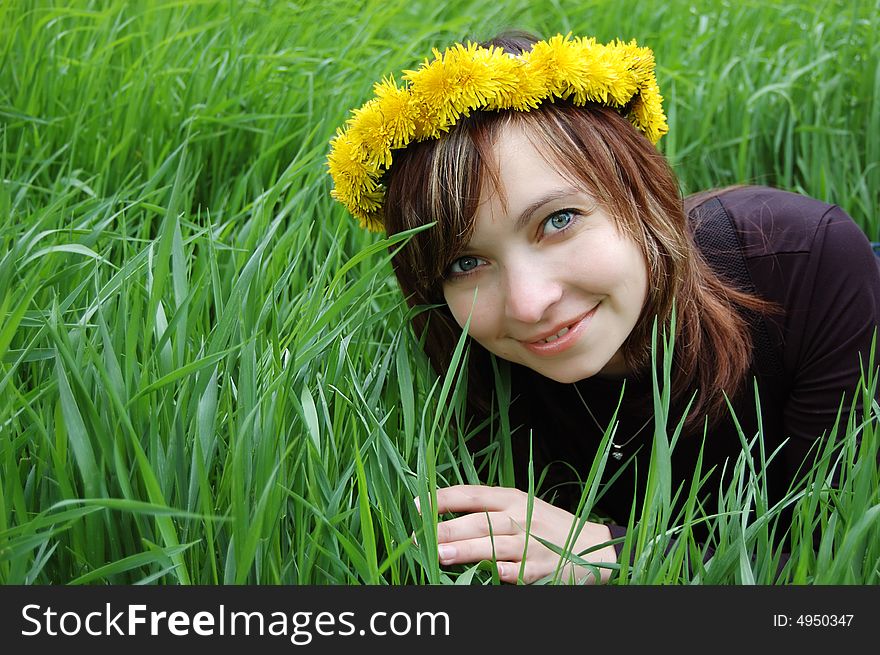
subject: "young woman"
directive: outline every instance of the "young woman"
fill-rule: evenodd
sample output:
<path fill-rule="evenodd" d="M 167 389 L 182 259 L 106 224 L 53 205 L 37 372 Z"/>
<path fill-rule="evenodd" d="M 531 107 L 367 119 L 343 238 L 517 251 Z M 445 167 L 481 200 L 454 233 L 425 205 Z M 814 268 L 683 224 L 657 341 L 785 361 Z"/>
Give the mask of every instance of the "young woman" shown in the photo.
<path fill-rule="evenodd" d="M 762 187 L 742 187 L 682 200 L 676 178 L 653 144 L 667 131 L 650 50 L 630 44 L 558 36 L 545 42 L 517 32 L 480 45 L 456 45 L 405 76 L 406 85 L 385 80 L 334 141 L 329 163 L 335 195 L 366 227 L 394 233 L 436 222 L 416 235 L 393 261 L 396 274 L 410 305 L 432 306 L 413 320 L 418 334 L 427 329 L 425 348 L 437 372 L 444 372 L 464 326 L 471 342 L 468 383 L 470 411 L 477 417 L 489 412 L 494 386 L 492 359 L 508 363 L 513 399 L 509 412 L 517 488 L 457 486 L 437 490 L 437 512 L 459 514 L 438 524 L 439 561 L 446 566 L 496 558 L 501 580 L 533 582 L 555 572 L 560 556 L 539 541 L 531 538 L 523 561 L 528 496 L 524 491 L 530 457 L 545 500 L 534 500 L 530 533 L 550 543 L 565 544 L 582 490 L 574 483 L 590 469 L 604 431 L 618 410 L 606 478 L 618 476 L 598 503 L 613 524 L 586 523 L 572 551 L 591 549 L 591 562 L 617 562 L 621 548 L 606 543 L 622 535 L 633 504 L 645 487 L 653 432 L 651 337 L 655 319 L 662 330 L 675 310 L 671 417 L 688 416 L 672 454 L 673 488 L 692 479 L 702 449 L 702 472 L 715 471 L 704 486 L 708 514 L 725 464 L 735 462 L 742 448 L 733 414 L 748 439 L 762 427 L 767 454 L 785 443 L 766 471 L 771 497 L 781 498 L 817 441 L 828 438 L 840 408 L 862 407 L 853 395 L 880 316 L 880 269 L 867 238 L 841 209 L 802 196 Z M 753 379 L 760 392 L 761 426 L 756 413 Z M 469 443 L 475 452 L 488 443 Z M 590 577 L 573 567 L 576 578 Z"/>

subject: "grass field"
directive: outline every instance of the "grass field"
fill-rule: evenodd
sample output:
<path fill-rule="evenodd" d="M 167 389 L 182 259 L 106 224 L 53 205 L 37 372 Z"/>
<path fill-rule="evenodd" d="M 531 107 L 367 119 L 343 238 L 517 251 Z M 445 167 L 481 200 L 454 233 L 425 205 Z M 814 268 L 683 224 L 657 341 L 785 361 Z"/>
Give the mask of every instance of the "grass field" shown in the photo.
<path fill-rule="evenodd" d="M 324 162 L 330 137 L 382 76 L 418 64 L 434 47 L 511 28 L 635 39 L 654 48 L 671 131 L 660 143 L 688 191 L 745 182 L 775 185 L 842 205 L 874 241 L 880 238 L 880 3 L 875 1 L 727 2 L 615 0 L 549 3 L 385 0 L 356 2 L 48 2 L 12 0 L 0 4 L 0 583 L 305 584 L 492 584 L 483 566 L 440 569 L 432 549 L 433 516 L 418 517 L 411 499 L 439 484 L 478 480 L 450 419 L 462 410 L 463 381 L 455 372 L 438 380 L 419 349 L 388 262 L 388 242 L 360 230 L 329 197 L 330 182 Z M 833 452 L 788 499 L 797 508 L 781 583 L 880 583 L 880 472 L 875 465 L 880 430 L 875 376 L 868 375 L 863 388 L 871 414 L 843 420 L 842 481 L 835 491 L 824 483 Z M 662 555 L 678 519 L 662 511 L 664 463 L 636 516 L 648 532 L 632 531 L 636 563 L 614 577 L 617 583 L 768 583 L 779 557 L 768 545 L 778 508 L 763 507 L 761 480 L 744 457 L 715 526 L 717 552 L 710 566 L 692 573 L 684 564 L 686 538 Z M 817 526 L 824 536 L 817 550 L 809 536 Z M 758 516 L 747 522 L 741 508 L 752 504 Z M 506 483 L 494 472 L 481 483 Z"/>

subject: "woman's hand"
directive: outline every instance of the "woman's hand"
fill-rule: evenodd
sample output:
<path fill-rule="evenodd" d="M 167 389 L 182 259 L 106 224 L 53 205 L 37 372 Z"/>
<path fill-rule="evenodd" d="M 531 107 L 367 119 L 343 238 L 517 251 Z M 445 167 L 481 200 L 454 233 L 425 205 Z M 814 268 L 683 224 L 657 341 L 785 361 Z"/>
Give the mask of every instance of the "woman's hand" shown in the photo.
<path fill-rule="evenodd" d="M 437 535 L 440 563 L 444 565 L 472 563 L 493 558 L 493 542 L 500 580 L 516 584 L 523 568 L 523 582 L 531 583 L 555 572 L 560 556 L 533 538 L 536 536 L 562 548 L 576 519 L 572 514 L 535 497 L 533 505 L 530 528 L 532 534 L 526 553 L 526 562 L 522 560 L 526 538 L 525 531 L 528 506 L 528 494 L 511 488 L 465 485 L 437 489 L 437 514 L 449 512 L 460 513 L 465 515 L 438 523 Z M 586 522 L 571 551 L 575 554 L 611 539 L 610 530 L 605 525 Z M 561 581 L 570 581 L 572 573 L 577 582 L 596 582 L 595 574 L 587 568 L 567 562 L 560 577 Z M 592 563 L 617 561 L 616 552 L 613 546 L 608 546 L 582 557 Z M 610 576 L 610 570 L 601 568 L 601 582 L 606 582 Z M 491 521 L 492 538 L 490 538 L 489 521 Z"/>

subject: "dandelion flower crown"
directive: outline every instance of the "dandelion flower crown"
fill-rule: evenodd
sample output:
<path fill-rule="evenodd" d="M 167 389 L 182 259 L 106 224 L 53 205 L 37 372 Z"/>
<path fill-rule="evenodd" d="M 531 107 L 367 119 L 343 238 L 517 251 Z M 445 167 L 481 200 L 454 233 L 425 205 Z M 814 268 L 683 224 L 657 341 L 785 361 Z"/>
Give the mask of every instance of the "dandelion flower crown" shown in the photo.
<path fill-rule="evenodd" d="M 335 186 L 331 192 L 368 231 L 382 231 L 385 188 L 381 179 L 391 165 L 393 151 L 420 141 L 439 138 L 461 119 L 474 111 L 512 110 L 529 111 L 547 100 L 568 99 L 579 107 L 592 102 L 616 109 L 654 144 L 669 130 L 655 76 L 653 51 L 632 42 L 614 41 L 603 45 L 592 39 L 559 35 L 534 44 L 531 50 L 515 56 L 496 46 L 482 47 L 474 43 L 454 44 L 443 52 L 433 49 L 434 61 L 426 61 L 416 70 L 405 70 L 401 87 L 390 77 L 374 85 L 375 97 L 353 112 L 345 125 L 332 140 L 327 164 Z"/>

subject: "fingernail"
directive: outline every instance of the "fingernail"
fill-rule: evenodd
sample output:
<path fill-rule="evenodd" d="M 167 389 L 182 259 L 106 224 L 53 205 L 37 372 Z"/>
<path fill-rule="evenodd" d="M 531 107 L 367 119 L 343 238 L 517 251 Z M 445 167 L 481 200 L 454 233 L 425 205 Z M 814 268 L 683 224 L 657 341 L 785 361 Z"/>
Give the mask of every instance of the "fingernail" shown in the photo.
<path fill-rule="evenodd" d="M 456 548 L 452 546 L 444 544 L 438 545 L 438 554 L 440 560 L 449 560 L 455 558 L 456 554 Z"/>
<path fill-rule="evenodd" d="M 499 577 L 504 577 L 505 575 L 506 568 L 504 564 L 500 562 L 497 562 L 497 568 Z"/>

